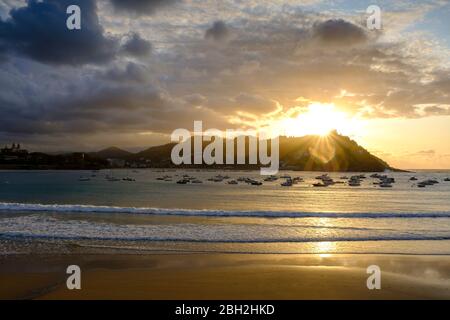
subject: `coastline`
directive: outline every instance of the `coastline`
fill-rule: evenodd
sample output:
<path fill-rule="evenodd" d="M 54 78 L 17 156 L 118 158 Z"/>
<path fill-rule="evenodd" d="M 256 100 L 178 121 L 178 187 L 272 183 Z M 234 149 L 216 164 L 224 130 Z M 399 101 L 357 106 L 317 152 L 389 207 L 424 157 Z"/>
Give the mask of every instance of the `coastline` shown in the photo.
<path fill-rule="evenodd" d="M 0 299 L 148 299 L 152 300 L 165 299 L 276 299 L 450 299 L 450 283 L 448 282 L 450 269 L 450 256 L 404 255 L 393 255 L 305 254 L 294 255 L 272 254 L 224 254 L 212 253 L 192 254 L 162 252 L 145 254 L 41 254 L 1 256 L 0 278 L 3 285 L 0 289 Z M 82 271 L 82 289 L 69 291 L 64 284 L 68 276 L 64 270 L 71 264 L 78 264 Z M 379 265 L 382 271 L 382 290 L 368 290 L 366 286 L 367 277 L 366 268 L 372 264 Z"/>

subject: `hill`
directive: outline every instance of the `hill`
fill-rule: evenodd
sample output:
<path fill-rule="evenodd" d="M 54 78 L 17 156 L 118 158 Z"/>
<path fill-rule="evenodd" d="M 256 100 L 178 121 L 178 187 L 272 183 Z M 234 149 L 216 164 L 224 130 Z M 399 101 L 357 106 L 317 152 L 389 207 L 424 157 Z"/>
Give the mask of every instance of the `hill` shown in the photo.
<path fill-rule="evenodd" d="M 32 153 L 25 152 L 11 155 L 4 152 L 0 154 L 0 168 L 5 169 L 70 169 L 107 168 L 113 165 L 106 159 L 119 159 L 124 161 L 115 163 L 113 167 L 158 168 L 204 168 L 227 169 L 259 169 L 261 164 L 249 164 L 249 139 L 245 138 L 246 146 L 246 165 L 189 165 L 175 166 L 171 160 L 171 152 L 176 143 L 171 143 L 152 147 L 137 153 L 132 153 L 116 147 L 112 147 L 91 153 L 76 153 L 60 155 L 48 155 L 36 152 Z M 280 137 L 279 149 L 280 169 L 307 171 L 337 171 L 360 172 L 381 172 L 387 170 L 397 170 L 389 166 L 386 162 L 370 153 L 353 140 L 334 131 L 325 137 L 311 135 L 302 137 Z M 237 163 L 237 139 L 234 140 L 235 158 L 234 163 Z M 224 158 L 226 154 L 226 143 L 223 144 Z M 210 142 L 203 142 L 204 149 Z M 193 143 L 191 143 L 193 159 Z"/>
<path fill-rule="evenodd" d="M 280 137 L 280 169 L 286 169 L 306 171 L 345 171 L 368 172 L 381 172 L 387 170 L 396 170 L 388 165 L 385 161 L 373 155 L 362 147 L 358 145 L 355 141 L 334 131 L 325 137 L 317 136 L 313 135 L 301 137 Z M 173 167 L 170 157 L 174 143 L 171 143 L 163 145 L 149 148 L 131 156 L 127 159 L 141 159 L 150 160 L 152 167 Z M 259 168 L 259 165 L 232 165 L 231 167 L 239 169 Z M 211 167 L 204 165 L 183 165 L 186 167 Z M 248 140 L 246 140 L 246 159 L 248 159 Z M 214 165 L 212 167 L 219 168 L 226 166 L 224 165 Z M 203 143 L 203 148 L 208 144 L 209 143 Z M 224 146 L 224 155 L 226 150 Z M 236 140 L 235 143 L 234 141 L 236 151 Z"/>
<path fill-rule="evenodd" d="M 93 152 L 89 154 L 91 156 L 96 158 L 105 159 L 126 159 L 133 155 L 133 153 L 127 151 L 119 148 L 117 147 L 111 147 L 104 149 L 97 152 Z"/>

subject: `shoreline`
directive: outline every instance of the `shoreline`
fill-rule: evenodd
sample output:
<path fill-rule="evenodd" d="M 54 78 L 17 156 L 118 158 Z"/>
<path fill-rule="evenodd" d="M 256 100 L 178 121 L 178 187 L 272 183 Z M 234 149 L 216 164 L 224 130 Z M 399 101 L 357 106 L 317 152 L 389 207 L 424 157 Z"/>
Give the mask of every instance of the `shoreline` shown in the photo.
<path fill-rule="evenodd" d="M 3 285 L 0 289 L 0 299 L 148 299 L 152 300 L 219 299 L 285 299 L 289 300 L 306 299 L 450 299 L 450 256 L 359 254 L 274 254 L 194 253 L 190 254 L 167 252 L 166 253 L 126 254 L 41 254 L 0 256 L 0 278 Z M 78 264 L 82 271 L 82 290 L 69 290 L 64 286 L 68 276 L 65 272 L 67 265 Z M 368 290 L 366 286 L 367 276 L 366 267 L 378 264 L 382 271 L 382 290 Z"/>

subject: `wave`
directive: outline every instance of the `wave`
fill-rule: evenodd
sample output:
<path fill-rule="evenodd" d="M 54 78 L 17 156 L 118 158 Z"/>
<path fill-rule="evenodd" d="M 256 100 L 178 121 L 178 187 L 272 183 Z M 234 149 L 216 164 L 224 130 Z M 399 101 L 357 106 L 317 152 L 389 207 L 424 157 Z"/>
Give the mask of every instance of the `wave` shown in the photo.
<path fill-rule="evenodd" d="M 207 216 L 230 217 L 258 217 L 281 218 L 312 218 L 316 217 L 329 218 L 431 218 L 450 218 L 450 212 L 378 212 L 374 213 L 360 212 L 307 212 L 285 211 L 244 211 L 222 210 L 205 210 L 183 209 L 176 209 L 136 207 L 102 206 L 88 205 L 48 204 L 14 203 L 0 202 L 0 211 L 13 212 L 47 212 L 70 213 L 111 213 L 134 214 L 161 215 L 186 216 Z"/>
<path fill-rule="evenodd" d="M 357 237 L 335 237 L 305 238 L 301 237 L 295 238 L 269 238 L 247 239 L 197 239 L 193 238 L 159 237 L 122 237 L 118 236 L 114 237 L 108 236 L 86 236 L 42 235 L 15 233 L 0 233 L 0 239 L 9 240 L 16 240 L 21 239 L 25 240 L 30 239 L 53 240 L 76 240 L 80 241 L 85 240 L 114 241 L 118 241 L 137 242 L 141 241 L 146 242 L 178 242 L 201 243 L 298 243 L 321 242 L 353 242 L 376 241 L 437 241 L 450 240 L 450 236 L 428 236 L 424 235 L 408 236 L 379 236 Z"/>

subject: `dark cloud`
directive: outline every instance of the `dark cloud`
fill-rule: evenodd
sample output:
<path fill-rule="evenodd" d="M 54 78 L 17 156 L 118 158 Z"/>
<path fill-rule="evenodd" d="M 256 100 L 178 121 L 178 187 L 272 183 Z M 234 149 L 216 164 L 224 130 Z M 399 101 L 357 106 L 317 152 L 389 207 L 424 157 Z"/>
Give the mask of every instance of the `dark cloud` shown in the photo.
<path fill-rule="evenodd" d="M 158 9 L 162 7 L 171 5 L 181 1 L 182 0 L 110 0 L 116 10 L 120 11 L 124 11 L 130 13 L 138 15 L 147 15 L 152 14 Z"/>
<path fill-rule="evenodd" d="M 268 113 L 276 110 L 277 106 L 275 102 L 260 96 L 246 93 L 242 93 L 233 99 L 236 105 L 238 110 L 250 113 L 261 114 Z"/>
<path fill-rule="evenodd" d="M 212 39 L 218 41 L 222 41 L 228 39 L 230 35 L 230 31 L 226 24 L 222 21 L 217 21 L 215 22 L 214 22 L 213 26 L 206 30 L 205 34 L 205 38 L 208 39 Z"/>
<path fill-rule="evenodd" d="M 127 40 L 124 45 L 123 44 L 122 51 L 126 54 L 128 54 L 137 57 L 141 57 L 146 56 L 151 52 L 152 46 L 150 42 L 142 38 L 139 34 L 135 33 L 133 33 Z"/>
<path fill-rule="evenodd" d="M 433 116 L 450 115 L 450 107 L 446 107 L 434 106 L 429 106 L 431 107 L 427 107 L 423 110 L 425 114 L 426 115 Z"/>
<path fill-rule="evenodd" d="M 207 98 L 204 96 L 200 94 L 192 94 L 183 97 L 183 100 L 187 103 L 194 106 L 199 106 L 207 102 Z"/>
<path fill-rule="evenodd" d="M 324 43 L 334 45 L 346 45 L 364 42 L 368 37 L 363 29 L 356 25 L 341 19 L 332 19 L 326 21 L 315 24 L 313 28 L 313 37 L 319 40 Z"/>
<path fill-rule="evenodd" d="M 139 64 L 131 62 L 126 65 L 125 68 L 118 67 L 114 67 L 110 69 L 105 72 L 100 72 L 100 78 L 105 80 L 121 82 L 123 83 L 130 82 L 142 83 L 148 80 L 148 76 L 149 72 L 148 68 L 144 65 Z"/>
<path fill-rule="evenodd" d="M 62 64 L 79 65 L 89 63 L 103 63 L 113 59 L 118 47 L 118 42 L 106 36 L 99 22 L 96 10 L 95 0 L 45 0 L 41 2 L 30 0 L 26 6 L 14 9 L 10 13 L 10 18 L 5 21 L 0 21 L 0 40 L 8 51 L 16 52 L 29 57 L 37 61 L 50 64 Z M 67 6 L 75 4 L 80 7 L 82 16 L 81 21 L 81 30 L 68 30 L 66 26 L 66 20 L 68 16 L 66 12 Z"/>

